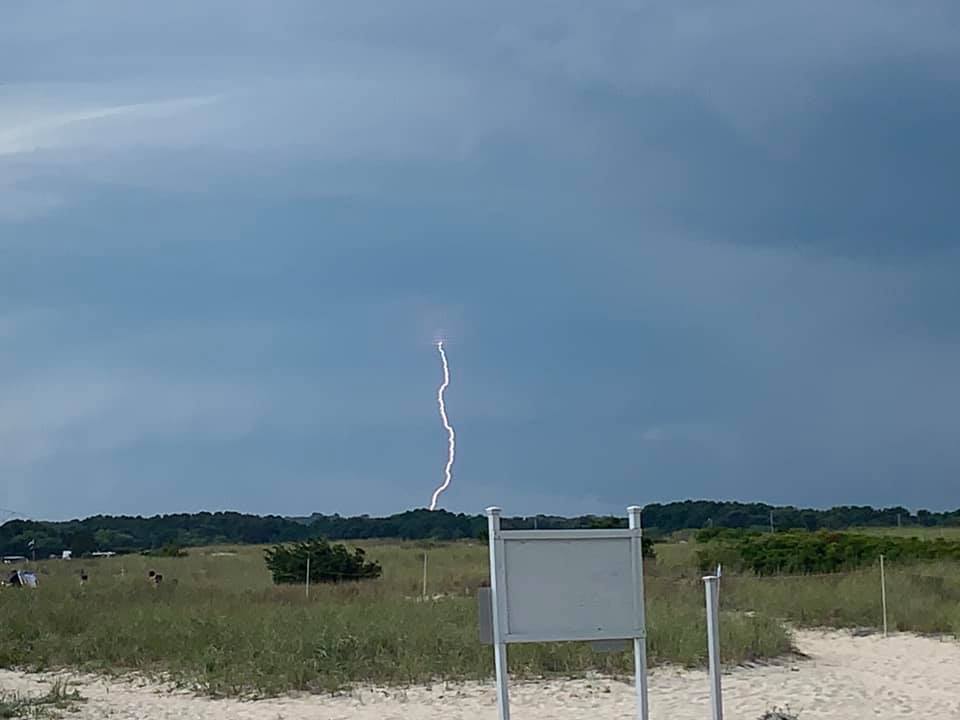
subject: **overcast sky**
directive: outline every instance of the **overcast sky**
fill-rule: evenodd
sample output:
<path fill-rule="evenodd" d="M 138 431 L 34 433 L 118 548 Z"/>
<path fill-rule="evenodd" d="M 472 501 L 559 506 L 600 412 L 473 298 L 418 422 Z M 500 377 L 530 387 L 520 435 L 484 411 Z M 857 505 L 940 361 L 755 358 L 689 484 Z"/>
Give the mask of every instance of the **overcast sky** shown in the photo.
<path fill-rule="evenodd" d="M 936 509 L 960 507 L 960 236 L 960 6 L 952 0 L 826 2 L 455 2 L 439 0 L 96 2 L 8 1 L 0 13 L 0 505 L 31 517 L 233 509 L 262 513 L 388 513 L 426 505 L 442 474 L 447 442 L 434 405 L 441 370 L 433 339 L 445 336 L 453 376 L 446 400 L 459 440 L 453 483 L 440 506 L 470 513 L 498 503 L 509 513 L 621 511 L 627 504 L 693 498 L 757 500 L 803 505 L 895 504 Z"/>

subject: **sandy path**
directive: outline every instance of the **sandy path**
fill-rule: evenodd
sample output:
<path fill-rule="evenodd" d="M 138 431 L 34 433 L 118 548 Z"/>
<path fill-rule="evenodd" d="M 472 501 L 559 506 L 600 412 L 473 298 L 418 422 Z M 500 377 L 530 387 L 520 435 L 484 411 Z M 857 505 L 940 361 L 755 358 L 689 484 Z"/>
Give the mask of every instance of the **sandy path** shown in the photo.
<path fill-rule="evenodd" d="M 805 720 L 846 720 L 875 717 L 890 718 L 910 717 L 931 720 L 960 719 L 960 642 L 907 635 L 855 637 L 843 632 L 798 632 L 795 642 L 811 659 L 779 666 L 738 669 L 724 676 L 724 705 L 727 718 L 755 720 L 770 706 L 789 704 Z M 225 720 L 229 718 L 267 720 L 496 720 L 494 693 L 491 685 L 462 684 L 405 690 L 368 688 L 340 698 L 310 696 L 250 702 L 202 699 L 181 693 L 160 692 L 154 687 L 84 678 L 81 694 L 88 699 L 71 718 L 150 720 Z M 635 718 L 633 687 L 605 679 L 588 680 L 517 683 L 512 687 L 513 720 L 578 720 Z M 662 668 L 652 673 L 650 707 L 653 720 L 702 720 L 710 715 L 706 673 Z M 30 693 L 41 692 L 53 677 L 0 671 L 0 688 Z"/>

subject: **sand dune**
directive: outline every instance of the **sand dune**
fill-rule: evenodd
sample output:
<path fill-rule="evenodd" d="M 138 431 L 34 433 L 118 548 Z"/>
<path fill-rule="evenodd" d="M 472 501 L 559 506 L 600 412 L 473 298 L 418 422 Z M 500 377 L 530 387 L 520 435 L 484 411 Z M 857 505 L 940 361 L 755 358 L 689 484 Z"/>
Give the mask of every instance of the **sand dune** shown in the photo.
<path fill-rule="evenodd" d="M 960 642 L 907 635 L 855 637 L 847 633 L 801 631 L 796 636 L 797 647 L 810 659 L 771 666 L 737 669 L 724 676 L 724 705 L 727 718 L 754 720 L 773 705 L 789 705 L 804 720 L 846 720 L 875 717 L 890 718 L 960 719 Z M 230 719 L 299 720 L 495 720 L 496 710 L 492 685 L 454 684 L 412 689 L 364 688 L 340 697 L 305 696 L 250 702 L 205 699 L 148 685 L 74 676 L 86 701 L 72 717 L 123 720 L 225 720 Z M 603 678 L 581 680 L 517 683 L 512 686 L 513 720 L 578 720 L 635 718 L 633 687 Z M 652 672 L 650 706 L 653 720 L 702 720 L 709 715 L 708 688 L 705 673 L 667 668 Z M 56 676 L 1 672 L 0 687 L 10 692 L 41 693 Z"/>

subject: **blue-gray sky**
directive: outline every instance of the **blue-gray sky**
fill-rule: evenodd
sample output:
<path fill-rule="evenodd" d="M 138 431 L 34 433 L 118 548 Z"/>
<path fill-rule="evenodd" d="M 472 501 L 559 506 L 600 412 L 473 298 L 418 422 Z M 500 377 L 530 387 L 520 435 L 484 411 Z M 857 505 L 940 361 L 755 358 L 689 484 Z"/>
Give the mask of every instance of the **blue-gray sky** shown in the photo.
<path fill-rule="evenodd" d="M 814 505 L 857 503 L 960 507 L 960 252 L 957 192 L 960 182 L 960 7 L 954 1 L 622 2 L 279 1 L 11 2 L 0 7 L 0 471 L 3 506 L 37 517 L 227 509 L 267 513 L 387 513 L 426 505 L 442 473 L 446 441 L 433 403 L 441 371 L 432 339 L 447 336 L 453 379 L 447 401 L 460 441 L 454 481 L 441 506 L 471 512 L 499 503 L 508 513 L 620 511 L 626 504 L 706 497 Z"/>

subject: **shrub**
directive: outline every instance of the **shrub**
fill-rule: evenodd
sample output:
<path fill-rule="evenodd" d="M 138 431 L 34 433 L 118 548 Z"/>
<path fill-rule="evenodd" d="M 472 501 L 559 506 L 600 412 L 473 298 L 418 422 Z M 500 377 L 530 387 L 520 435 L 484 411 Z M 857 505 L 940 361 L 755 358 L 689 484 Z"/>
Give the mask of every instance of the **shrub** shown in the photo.
<path fill-rule="evenodd" d="M 314 539 L 287 545 L 277 545 L 265 551 L 265 560 L 276 584 L 295 584 L 304 582 L 309 561 L 311 583 L 351 581 L 381 577 L 382 569 L 378 563 L 366 560 L 364 551 L 358 547 L 351 553 L 344 544 L 330 544 L 326 539 Z"/>
<path fill-rule="evenodd" d="M 711 570 L 719 561 L 734 570 L 748 570 L 760 575 L 826 573 L 854 570 L 875 563 L 882 554 L 891 562 L 929 560 L 960 560 L 960 542 L 941 539 L 926 541 L 917 538 L 883 537 L 851 533 L 823 532 L 814 533 L 790 532 L 760 535 L 745 534 L 737 539 L 721 539 L 732 536 L 721 535 L 697 553 L 698 564 L 701 570 Z"/>

